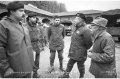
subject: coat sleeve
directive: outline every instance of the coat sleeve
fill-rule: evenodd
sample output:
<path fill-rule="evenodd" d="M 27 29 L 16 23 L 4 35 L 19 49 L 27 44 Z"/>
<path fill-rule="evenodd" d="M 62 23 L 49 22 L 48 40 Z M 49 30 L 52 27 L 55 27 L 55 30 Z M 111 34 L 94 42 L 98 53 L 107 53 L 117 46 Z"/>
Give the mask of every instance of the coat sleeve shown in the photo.
<path fill-rule="evenodd" d="M 51 31 L 51 27 L 48 27 L 47 34 L 48 41 L 50 41 Z"/>
<path fill-rule="evenodd" d="M 6 54 L 7 40 L 7 34 L 6 30 L 2 25 L 1 23 L 0 25 L 0 72 L 5 73 L 10 66 L 8 62 L 7 55 Z"/>
<path fill-rule="evenodd" d="M 85 43 L 87 49 L 91 49 L 90 48 L 92 45 L 92 32 L 90 30 L 86 30 L 83 35 L 83 36 Z"/>
<path fill-rule="evenodd" d="M 110 38 L 106 38 L 108 39 L 102 41 L 101 45 L 104 45 L 105 43 L 105 46 L 101 46 L 103 49 L 103 53 L 99 54 L 101 53 L 93 53 L 93 58 L 92 59 L 97 62 L 102 63 L 110 63 L 114 61 L 115 59 L 115 44 L 111 36 Z"/>
<path fill-rule="evenodd" d="M 62 33 L 64 39 L 65 36 L 65 27 L 63 25 L 63 32 Z"/>

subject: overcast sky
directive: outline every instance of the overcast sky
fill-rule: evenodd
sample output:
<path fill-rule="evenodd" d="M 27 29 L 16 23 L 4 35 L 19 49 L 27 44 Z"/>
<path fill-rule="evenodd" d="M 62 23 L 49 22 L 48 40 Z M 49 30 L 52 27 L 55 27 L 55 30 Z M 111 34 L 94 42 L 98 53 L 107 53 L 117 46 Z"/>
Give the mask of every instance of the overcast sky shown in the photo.
<path fill-rule="evenodd" d="M 66 5 L 66 9 L 69 11 L 75 11 L 88 10 L 92 10 L 90 9 L 96 10 L 100 10 L 104 11 L 112 9 L 120 9 L 120 0 L 22 0 L 23 1 L 56 1 L 62 3 L 64 3 Z M 17 1 L 15 0 L 7 0 L 8 1 Z M 6 0 L 2 0 L 2 1 L 6 1 Z M 22 1 L 20 0 L 18 0 L 20 1 Z"/>
<path fill-rule="evenodd" d="M 96 10 L 100 10 L 104 11 L 112 9 L 120 9 L 120 0 L 57 0 L 55 1 L 61 2 L 65 4 L 68 11 L 74 11 L 87 10 L 92 10 L 90 9 Z"/>

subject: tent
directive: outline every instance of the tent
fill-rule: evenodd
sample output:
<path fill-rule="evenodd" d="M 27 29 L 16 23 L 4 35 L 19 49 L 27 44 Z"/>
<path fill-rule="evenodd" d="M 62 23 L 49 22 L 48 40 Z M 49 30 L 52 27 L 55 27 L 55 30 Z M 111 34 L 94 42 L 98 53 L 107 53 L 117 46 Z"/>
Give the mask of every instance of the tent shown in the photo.
<path fill-rule="evenodd" d="M 102 13 L 101 16 L 107 19 L 108 21 L 107 27 L 115 27 L 113 26 L 117 27 L 120 27 L 120 22 L 117 22 L 118 19 L 120 19 L 120 9 L 116 9 L 114 10 L 110 10 Z"/>
<path fill-rule="evenodd" d="M 61 24 L 65 25 L 66 26 L 71 26 L 72 24 L 72 22 L 68 20 L 64 20 L 60 22 L 62 23 Z"/>
<path fill-rule="evenodd" d="M 48 18 L 44 18 L 42 21 L 42 23 L 50 23 L 50 20 Z"/>

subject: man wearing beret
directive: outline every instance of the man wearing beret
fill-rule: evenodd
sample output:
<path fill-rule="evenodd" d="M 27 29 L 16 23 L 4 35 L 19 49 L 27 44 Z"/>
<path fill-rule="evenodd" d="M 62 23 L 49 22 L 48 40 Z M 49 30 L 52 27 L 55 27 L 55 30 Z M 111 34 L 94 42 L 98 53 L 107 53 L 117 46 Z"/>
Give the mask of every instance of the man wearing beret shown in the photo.
<path fill-rule="evenodd" d="M 40 77 L 37 72 L 38 68 L 39 70 L 39 65 L 40 55 L 41 49 L 40 48 L 42 44 L 40 42 L 40 30 L 38 26 L 37 25 L 37 14 L 35 13 L 29 13 L 27 19 L 27 24 L 29 31 L 31 41 L 33 50 L 36 52 L 35 57 L 35 65 L 33 71 L 33 77 L 35 78 L 39 78 Z"/>
<path fill-rule="evenodd" d="M 86 22 L 85 24 L 86 19 L 84 14 L 80 13 L 78 13 L 77 12 L 76 17 L 74 21 L 76 28 L 76 29 L 72 35 L 71 39 L 71 43 L 69 51 L 69 55 L 68 55 L 70 59 L 69 59 L 65 73 L 61 76 L 59 77 L 62 78 L 69 78 L 69 75 L 75 63 L 77 62 L 78 69 L 80 73 L 80 76 L 78 77 L 82 78 L 84 77 L 85 71 L 84 62 L 86 61 L 87 55 L 87 51 L 92 45 L 92 39 L 91 35 L 92 37 L 92 33 L 86 26 Z"/>
<path fill-rule="evenodd" d="M 3 78 L 30 78 L 31 76 L 31 74 L 33 70 L 33 66 L 34 62 L 32 48 L 30 39 L 29 34 L 29 32 L 26 26 L 22 26 L 24 25 L 19 21 L 22 21 L 25 15 L 24 10 L 24 5 L 21 3 L 17 1 L 13 2 L 12 2 L 7 5 L 8 13 L 7 17 L 1 20 L 0 23 L 0 73 Z"/>
<path fill-rule="evenodd" d="M 89 71 L 96 77 L 94 78 L 115 78 L 117 77 L 116 70 L 115 52 L 115 44 L 113 39 L 111 35 L 107 32 L 106 31 L 106 27 L 108 20 L 104 18 L 100 17 L 97 17 L 92 23 L 91 25 L 92 29 L 91 29 L 93 32 L 94 43 L 92 48 L 88 54 L 88 57 L 92 58 L 91 59 L 91 63 Z"/>

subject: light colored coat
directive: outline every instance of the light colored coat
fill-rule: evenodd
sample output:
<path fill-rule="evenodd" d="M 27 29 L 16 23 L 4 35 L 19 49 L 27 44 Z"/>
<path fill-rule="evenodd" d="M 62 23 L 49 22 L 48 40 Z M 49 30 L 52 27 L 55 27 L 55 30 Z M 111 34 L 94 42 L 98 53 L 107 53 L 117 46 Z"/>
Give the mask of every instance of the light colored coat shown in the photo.
<path fill-rule="evenodd" d="M 90 70 L 89 70 L 94 76 L 98 76 L 102 78 L 115 78 L 116 76 L 116 68 L 115 53 L 115 44 L 113 40 L 111 35 L 105 31 L 101 31 L 101 32 L 97 34 L 99 35 L 96 35 L 93 46 L 93 51 L 92 49 L 93 55 L 93 57 L 91 59 L 91 63 Z"/>
<path fill-rule="evenodd" d="M 33 56 L 33 52 L 31 44 L 29 35 L 29 31 L 28 31 L 27 27 L 23 26 L 19 24 L 17 24 L 12 20 L 9 18 L 5 18 L 7 19 L 3 19 L 0 23 L 0 74 L 2 74 L 2 77 L 6 72 L 9 73 L 15 74 L 20 77 L 21 77 L 28 73 L 31 73 L 33 69 L 34 61 Z M 7 69 L 9 69 L 10 68 L 14 71 L 12 72 L 8 72 Z"/>

